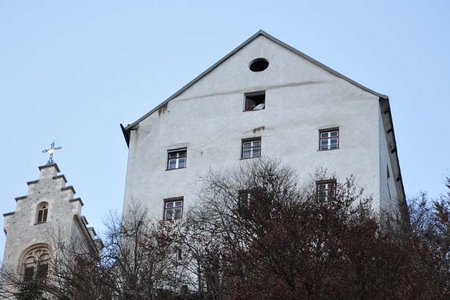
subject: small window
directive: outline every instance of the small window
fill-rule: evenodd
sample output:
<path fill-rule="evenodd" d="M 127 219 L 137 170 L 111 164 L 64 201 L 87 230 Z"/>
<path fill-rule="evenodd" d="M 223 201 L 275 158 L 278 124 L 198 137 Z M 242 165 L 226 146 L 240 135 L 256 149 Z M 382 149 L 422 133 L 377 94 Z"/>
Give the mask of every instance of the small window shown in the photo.
<path fill-rule="evenodd" d="M 48 203 L 46 202 L 44 202 L 38 205 L 37 215 L 37 218 L 36 223 L 39 224 L 47 222 L 48 210 Z"/>
<path fill-rule="evenodd" d="M 245 111 L 252 111 L 263 110 L 265 107 L 265 91 L 261 91 L 257 92 L 247 93 L 245 95 Z"/>
<path fill-rule="evenodd" d="M 170 170 L 184 168 L 186 167 L 187 149 L 183 148 L 181 149 L 168 150 L 167 170 Z"/>
<path fill-rule="evenodd" d="M 249 65 L 249 69 L 254 72 L 260 72 L 265 70 L 269 66 L 269 62 L 267 59 L 263 58 L 257 58 L 252 61 L 251 61 Z"/>
<path fill-rule="evenodd" d="M 323 202 L 326 201 L 334 199 L 336 195 L 336 180 L 323 180 L 325 181 L 320 181 L 316 182 L 316 191 L 318 199 L 318 200 Z"/>
<path fill-rule="evenodd" d="M 240 190 L 238 196 L 238 209 L 249 209 L 252 204 L 251 204 L 254 200 L 254 190 Z"/>
<path fill-rule="evenodd" d="M 37 267 L 37 271 L 36 276 L 37 279 L 45 279 L 47 277 L 48 269 L 48 264 L 46 263 L 39 263 Z"/>
<path fill-rule="evenodd" d="M 34 266 L 26 266 L 24 272 L 23 281 L 26 282 L 32 281 L 34 278 Z"/>
<path fill-rule="evenodd" d="M 184 200 L 183 197 L 179 197 L 181 198 L 168 199 L 164 200 L 164 220 L 177 220 L 182 218 L 183 210 L 183 204 Z"/>
<path fill-rule="evenodd" d="M 244 159 L 256 158 L 261 156 L 261 137 L 256 137 L 258 138 L 244 139 L 242 141 L 242 147 L 241 158 Z"/>
<path fill-rule="evenodd" d="M 319 133 L 319 151 L 339 149 L 339 130 L 338 128 L 334 128 L 332 129 L 328 129 L 320 130 Z"/>

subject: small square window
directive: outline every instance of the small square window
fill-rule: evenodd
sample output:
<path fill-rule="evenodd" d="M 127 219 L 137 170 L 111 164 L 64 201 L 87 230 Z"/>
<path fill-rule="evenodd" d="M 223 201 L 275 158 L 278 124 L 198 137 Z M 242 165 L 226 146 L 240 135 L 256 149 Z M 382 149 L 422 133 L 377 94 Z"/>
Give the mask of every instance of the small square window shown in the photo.
<path fill-rule="evenodd" d="M 316 191 L 318 199 L 318 200 L 323 202 L 326 201 L 334 199 L 336 195 L 336 180 L 322 180 L 324 181 L 320 181 L 316 182 Z"/>
<path fill-rule="evenodd" d="M 239 191 L 238 192 L 238 208 L 241 209 L 249 209 L 252 204 L 251 204 L 254 200 L 254 190 L 241 190 Z"/>
<path fill-rule="evenodd" d="M 179 197 L 181 198 L 164 199 L 164 220 L 177 220 L 182 218 L 183 210 L 183 205 L 184 201 L 183 197 Z"/>
<path fill-rule="evenodd" d="M 320 151 L 327 150 L 331 150 L 338 149 L 339 147 L 339 130 L 338 128 L 335 128 L 331 129 L 319 130 L 319 149 Z"/>
<path fill-rule="evenodd" d="M 186 167 L 187 149 L 183 148 L 181 149 L 168 150 L 167 170 L 170 170 L 184 168 Z"/>
<path fill-rule="evenodd" d="M 256 158 L 261 156 L 261 137 L 256 137 L 258 138 L 244 139 L 242 141 L 242 147 L 241 158 L 243 159 Z"/>
<path fill-rule="evenodd" d="M 265 91 L 257 91 L 259 92 L 246 93 L 245 96 L 245 111 L 252 111 L 263 110 L 265 107 Z"/>

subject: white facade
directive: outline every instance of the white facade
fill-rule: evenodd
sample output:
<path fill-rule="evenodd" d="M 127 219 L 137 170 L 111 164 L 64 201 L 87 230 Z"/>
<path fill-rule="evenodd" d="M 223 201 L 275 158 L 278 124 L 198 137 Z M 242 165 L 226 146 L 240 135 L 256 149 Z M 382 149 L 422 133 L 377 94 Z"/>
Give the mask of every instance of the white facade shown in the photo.
<path fill-rule="evenodd" d="M 129 147 L 128 165 L 125 194 L 125 208 L 134 201 L 143 203 L 155 218 L 164 218 L 164 199 L 183 197 L 185 210 L 194 202 L 200 183 L 199 178 L 211 170 L 229 168 L 247 161 L 241 158 L 242 139 L 259 137 L 261 141 L 261 156 L 279 160 L 282 164 L 292 167 L 300 178 L 306 180 L 319 168 L 325 168 L 339 180 L 353 175 L 358 185 L 365 189 L 365 194 L 373 196 L 373 208 L 378 213 L 384 210 L 399 211 L 407 218 L 405 199 L 396 149 L 388 98 L 366 88 L 321 64 L 264 32 L 260 31 L 160 105 L 135 122 L 122 129 Z M 339 149 L 319 151 L 319 130 L 339 128 Z M 245 94 L 259 91 L 265 91 L 265 109 L 254 111 L 244 111 Z M 181 148 L 187 149 L 186 167 L 168 171 L 168 151 Z M 258 58 L 265 58 L 270 64 L 264 71 L 254 72 L 249 69 L 249 63 Z"/>

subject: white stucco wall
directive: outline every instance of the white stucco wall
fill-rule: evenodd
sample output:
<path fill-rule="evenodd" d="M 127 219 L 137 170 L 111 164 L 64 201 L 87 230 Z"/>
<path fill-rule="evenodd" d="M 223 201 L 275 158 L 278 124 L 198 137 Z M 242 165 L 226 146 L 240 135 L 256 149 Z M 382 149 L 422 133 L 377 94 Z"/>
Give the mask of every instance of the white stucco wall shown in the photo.
<path fill-rule="evenodd" d="M 380 172 L 380 141 L 379 102 L 377 97 L 329 73 L 318 66 L 264 37 L 260 36 L 220 65 L 177 97 L 169 102 L 166 108 L 154 113 L 139 123 L 138 129 L 131 131 L 125 195 L 125 207 L 134 201 L 144 203 L 155 218 L 163 218 L 163 199 L 181 196 L 185 198 L 185 207 L 189 206 L 196 197 L 196 192 L 201 182 L 198 178 L 211 170 L 233 167 L 241 163 L 241 139 L 260 136 L 262 140 L 262 156 L 277 159 L 295 169 L 300 178 L 308 180 L 318 167 L 327 167 L 329 174 L 335 174 L 339 180 L 354 175 L 358 185 L 364 188 L 366 194 L 374 197 L 373 207 L 378 212 L 380 208 L 380 174 L 386 175 L 385 166 Z M 329 151 L 318 151 L 319 129 L 339 127 L 340 149 Z M 187 168 L 167 171 L 167 150 L 187 146 Z M 244 93 L 266 90 L 266 108 L 260 111 L 244 112 Z M 265 71 L 257 73 L 248 70 L 249 62 L 258 57 L 265 57 L 271 63 Z"/>

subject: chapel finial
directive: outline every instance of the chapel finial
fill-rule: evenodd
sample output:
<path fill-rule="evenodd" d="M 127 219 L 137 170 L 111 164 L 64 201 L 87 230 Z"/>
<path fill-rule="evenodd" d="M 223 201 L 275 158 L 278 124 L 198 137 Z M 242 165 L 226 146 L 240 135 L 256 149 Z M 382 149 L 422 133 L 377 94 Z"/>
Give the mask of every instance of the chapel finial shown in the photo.
<path fill-rule="evenodd" d="M 50 155 L 48 160 L 47 165 L 53 164 L 54 163 L 53 158 L 53 154 L 58 150 L 62 149 L 62 147 L 58 146 L 59 147 L 55 147 L 55 142 L 54 140 L 51 144 L 50 148 L 42 150 L 43 153 L 48 153 Z"/>

